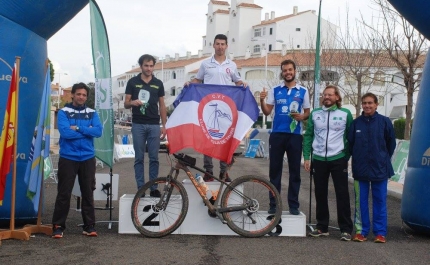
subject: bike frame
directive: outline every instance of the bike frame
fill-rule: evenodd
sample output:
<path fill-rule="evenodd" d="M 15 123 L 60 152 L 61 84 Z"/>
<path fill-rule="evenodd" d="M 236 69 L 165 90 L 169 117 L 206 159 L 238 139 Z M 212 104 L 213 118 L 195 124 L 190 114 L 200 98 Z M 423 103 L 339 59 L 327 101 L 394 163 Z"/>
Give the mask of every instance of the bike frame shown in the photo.
<path fill-rule="evenodd" d="M 223 208 L 219 207 L 220 203 L 220 198 L 222 194 L 222 190 L 224 186 L 231 186 L 228 183 L 206 172 L 202 169 L 192 165 L 188 165 L 182 161 L 174 154 L 176 161 L 176 165 L 172 166 L 170 171 L 167 177 L 168 182 L 170 182 L 170 178 L 177 180 L 178 175 L 180 170 L 183 170 L 187 175 L 193 185 L 202 199 L 205 203 L 211 213 L 215 213 L 223 223 L 227 223 L 224 219 L 221 214 L 225 212 L 231 212 L 245 210 L 248 206 L 245 204 L 241 206 L 227 207 Z M 212 204 L 203 191 L 199 188 L 199 184 L 193 176 L 189 168 L 189 167 L 206 174 L 218 181 L 220 184 L 218 191 L 216 193 L 216 198 L 214 204 Z M 168 203 L 171 194 L 166 186 L 164 191 L 161 197 L 167 196 L 166 201 L 163 203 L 163 199 L 160 200 L 157 205 L 162 206 L 161 204 Z M 249 199 L 241 192 L 235 188 L 233 188 L 234 192 L 235 192 L 242 197 Z M 232 163 L 228 165 L 227 172 L 235 162 L 235 158 L 233 158 Z M 173 176 L 174 171 L 175 175 Z"/>

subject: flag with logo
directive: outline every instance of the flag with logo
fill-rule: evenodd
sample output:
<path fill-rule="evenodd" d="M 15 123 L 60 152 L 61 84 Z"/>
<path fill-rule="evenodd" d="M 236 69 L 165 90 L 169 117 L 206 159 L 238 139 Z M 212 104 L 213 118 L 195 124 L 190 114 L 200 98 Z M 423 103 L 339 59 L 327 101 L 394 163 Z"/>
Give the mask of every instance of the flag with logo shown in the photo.
<path fill-rule="evenodd" d="M 171 154 L 184 148 L 190 147 L 201 153 L 226 162 L 230 162 L 234 153 L 240 142 L 257 119 L 259 114 L 259 110 L 255 99 L 249 89 L 243 87 L 200 84 L 191 84 L 181 92 L 174 104 L 176 107 L 166 123 L 167 134 L 169 141 L 169 149 Z"/>
<path fill-rule="evenodd" d="M 0 206 L 2 206 L 5 191 L 7 175 L 9 174 L 10 170 L 10 166 L 13 160 L 14 140 L 15 127 L 16 117 L 16 86 L 17 88 L 16 79 L 16 71 L 15 66 L 12 71 L 12 77 L 8 96 L 5 110 L 4 119 L 0 141 L 0 194 Z"/>
<path fill-rule="evenodd" d="M 40 197 L 42 185 L 42 179 L 44 176 L 44 168 L 45 158 L 49 157 L 50 147 L 50 139 L 51 105 L 51 89 L 50 69 L 49 65 L 46 71 L 45 82 L 43 90 L 41 103 L 33 136 L 32 143 L 29 155 L 29 159 L 25 173 L 24 180 L 27 185 L 27 196 L 33 203 L 34 211 L 38 211 Z"/>
<path fill-rule="evenodd" d="M 99 116 L 103 126 L 103 132 L 102 137 L 94 139 L 96 157 L 112 168 L 113 162 L 114 133 L 113 114 L 112 84 L 111 79 L 111 69 L 109 45 L 107 32 L 103 17 L 97 4 L 92 0 L 90 0 L 90 14 L 91 28 L 92 46 L 93 62 L 95 74 L 95 108 Z"/>

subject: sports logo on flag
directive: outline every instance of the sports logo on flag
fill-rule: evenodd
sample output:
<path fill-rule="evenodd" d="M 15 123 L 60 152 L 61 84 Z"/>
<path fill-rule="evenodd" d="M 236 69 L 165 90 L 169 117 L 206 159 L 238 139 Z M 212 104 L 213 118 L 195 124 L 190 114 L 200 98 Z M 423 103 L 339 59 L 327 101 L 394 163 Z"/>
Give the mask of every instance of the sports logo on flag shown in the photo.
<path fill-rule="evenodd" d="M 175 109 L 166 124 L 166 129 L 169 141 L 169 149 L 172 153 L 188 147 L 192 148 L 199 152 L 226 162 L 231 161 L 232 156 L 238 146 L 248 130 L 258 118 L 259 110 L 256 102 L 251 92 L 246 88 L 234 86 L 229 86 L 198 84 L 192 84 L 185 88 L 174 103 Z"/>
<path fill-rule="evenodd" d="M 201 127 L 202 131 L 206 134 L 207 138 L 211 140 L 214 144 L 221 144 L 231 138 L 234 132 L 235 126 L 237 122 L 237 109 L 235 103 L 230 98 L 223 95 L 224 94 L 210 94 L 203 98 L 200 102 L 198 109 L 198 116 L 199 122 L 202 126 Z"/>

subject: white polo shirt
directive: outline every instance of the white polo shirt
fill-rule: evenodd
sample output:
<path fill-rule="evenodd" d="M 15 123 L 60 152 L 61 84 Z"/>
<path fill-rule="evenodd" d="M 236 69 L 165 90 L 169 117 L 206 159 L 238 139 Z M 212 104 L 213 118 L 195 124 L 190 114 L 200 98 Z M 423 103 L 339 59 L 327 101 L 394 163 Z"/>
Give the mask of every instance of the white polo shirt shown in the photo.
<path fill-rule="evenodd" d="M 241 78 L 238 73 L 236 64 L 231 60 L 226 58 L 226 60 L 220 64 L 215 60 L 214 56 L 213 56 L 203 61 L 196 76 L 197 79 L 202 80 L 205 84 L 228 85 L 234 85 L 234 83 L 241 80 Z"/>

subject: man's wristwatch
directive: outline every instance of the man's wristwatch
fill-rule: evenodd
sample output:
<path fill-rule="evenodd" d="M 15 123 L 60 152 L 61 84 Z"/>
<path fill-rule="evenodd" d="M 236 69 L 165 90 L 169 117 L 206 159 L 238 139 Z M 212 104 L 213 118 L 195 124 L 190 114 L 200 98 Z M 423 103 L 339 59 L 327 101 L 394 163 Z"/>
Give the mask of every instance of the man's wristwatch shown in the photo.
<path fill-rule="evenodd" d="M 79 126 L 76 126 L 76 131 L 79 131 Z"/>

